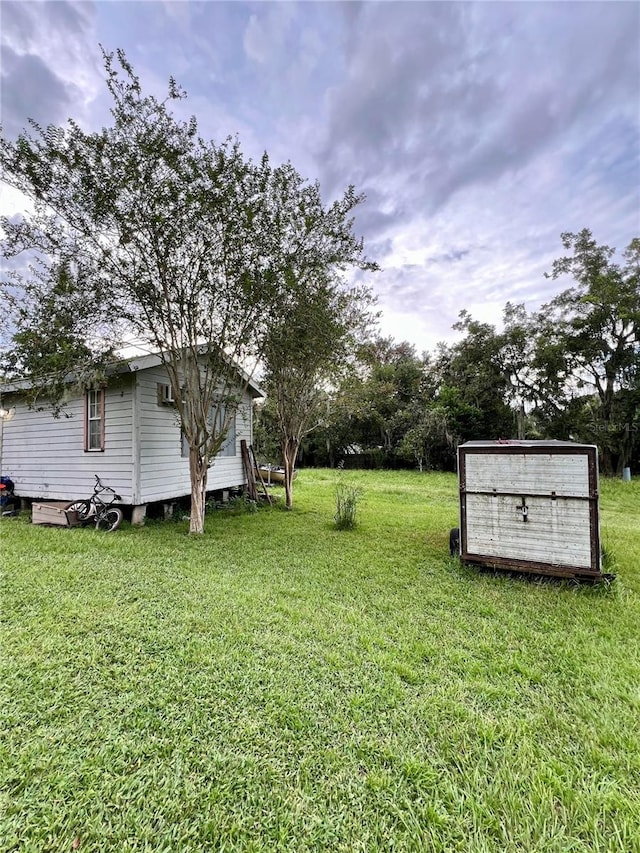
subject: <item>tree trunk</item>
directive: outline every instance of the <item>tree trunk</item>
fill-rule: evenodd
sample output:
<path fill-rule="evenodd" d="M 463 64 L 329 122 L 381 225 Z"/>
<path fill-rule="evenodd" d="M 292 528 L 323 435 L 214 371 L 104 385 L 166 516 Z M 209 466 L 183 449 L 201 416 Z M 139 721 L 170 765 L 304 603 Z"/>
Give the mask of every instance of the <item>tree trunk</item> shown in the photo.
<path fill-rule="evenodd" d="M 332 470 L 335 466 L 335 462 L 334 457 L 333 446 L 330 440 L 327 438 L 326 444 L 329 466 Z"/>
<path fill-rule="evenodd" d="M 632 447 L 632 443 L 630 426 L 628 423 L 624 426 L 622 435 L 619 443 L 620 451 L 616 472 L 616 476 L 622 476 L 625 467 L 629 466 L 629 461 L 631 457 Z"/>
<path fill-rule="evenodd" d="M 293 508 L 293 477 L 299 442 L 297 438 L 288 437 L 283 443 L 282 451 L 285 473 L 284 479 L 285 493 L 285 503 L 287 511 Z"/>
<path fill-rule="evenodd" d="M 603 475 L 608 476 L 612 476 L 614 473 L 613 460 L 611 450 L 607 447 L 600 447 L 600 470 Z"/>
<path fill-rule="evenodd" d="M 202 534 L 204 531 L 204 521 L 206 486 L 208 469 L 201 456 L 199 448 L 190 448 L 189 453 L 190 479 L 191 489 L 191 505 L 189 534 Z"/>

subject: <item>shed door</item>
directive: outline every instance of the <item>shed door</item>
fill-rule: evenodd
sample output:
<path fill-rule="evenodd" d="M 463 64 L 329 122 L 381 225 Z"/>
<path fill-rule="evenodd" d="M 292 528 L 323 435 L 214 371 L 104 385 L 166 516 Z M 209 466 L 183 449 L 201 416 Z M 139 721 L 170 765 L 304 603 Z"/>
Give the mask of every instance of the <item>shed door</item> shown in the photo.
<path fill-rule="evenodd" d="M 529 495 L 480 494 L 466 493 L 466 550 L 468 554 L 502 558 L 515 561 L 524 561 L 586 568 L 591 568 L 591 538 L 589 501 L 562 497 L 533 496 Z"/>
<path fill-rule="evenodd" d="M 470 558 L 494 558 L 511 562 L 562 566 L 599 571 L 599 540 L 597 514 L 597 460 L 585 452 L 550 452 L 545 449 L 532 452 L 513 452 L 503 449 L 498 452 L 464 452 L 461 461 L 461 542 L 463 554 Z"/>

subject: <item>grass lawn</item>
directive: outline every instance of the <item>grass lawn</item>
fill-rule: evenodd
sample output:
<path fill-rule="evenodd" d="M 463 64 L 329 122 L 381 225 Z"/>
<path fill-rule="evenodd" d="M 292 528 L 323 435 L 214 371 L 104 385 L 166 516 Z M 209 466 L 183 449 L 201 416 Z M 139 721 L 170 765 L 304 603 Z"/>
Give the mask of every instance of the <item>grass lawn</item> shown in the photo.
<path fill-rule="evenodd" d="M 188 538 L 186 522 L 155 523 L 110 534 L 32 526 L 23 519 L 4 520 L 0 531 L 2 559 L 1 851 L 10 851 L 425 851 L 640 851 L 640 481 L 602 483 L 602 531 L 618 579 L 609 588 L 524 580 L 477 572 L 448 557 L 448 532 L 457 519 L 456 482 L 453 475 L 369 472 L 352 475 L 365 489 L 357 530 L 333 530 L 335 474 L 328 471 L 302 471 L 296 483 L 296 510 L 211 515 L 204 537 Z"/>

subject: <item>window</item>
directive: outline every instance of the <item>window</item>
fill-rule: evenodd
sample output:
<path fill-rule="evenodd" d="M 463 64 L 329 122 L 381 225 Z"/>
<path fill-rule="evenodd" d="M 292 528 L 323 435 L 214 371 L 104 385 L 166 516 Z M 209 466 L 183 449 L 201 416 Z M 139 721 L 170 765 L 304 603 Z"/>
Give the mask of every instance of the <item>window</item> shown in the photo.
<path fill-rule="evenodd" d="M 104 451 L 104 389 L 90 389 L 85 394 L 85 451 Z"/>
<path fill-rule="evenodd" d="M 224 457 L 236 457 L 236 414 L 234 410 L 230 417 L 226 439 L 220 450 L 218 455 Z M 225 406 L 218 411 L 217 424 L 217 429 L 221 430 L 225 420 L 226 414 Z"/>
<path fill-rule="evenodd" d="M 234 457 L 237 455 L 236 450 L 236 414 L 234 410 L 229 420 L 227 436 L 222 446 L 217 455 L 220 457 Z M 226 407 L 222 406 L 218 409 L 216 420 L 216 430 L 220 431 L 226 419 Z M 189 458 L 189 446 L 184 433 L 181 432 L 181 457 Z M 215 406 L 211 413 L 213 417 L 215 410 Z"/>

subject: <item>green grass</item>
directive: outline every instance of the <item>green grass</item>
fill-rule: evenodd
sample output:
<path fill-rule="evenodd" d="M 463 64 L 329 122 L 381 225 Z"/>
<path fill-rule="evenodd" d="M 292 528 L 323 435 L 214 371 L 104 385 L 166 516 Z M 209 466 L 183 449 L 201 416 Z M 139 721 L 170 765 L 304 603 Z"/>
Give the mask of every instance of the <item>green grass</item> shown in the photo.
<path fill-rule="evenodd" d="M 607 588 L 527 580 L 477 572 L 448 557 L 448 532 L 458 517 L 453 475 L 366 472 L 349 475 L 364 490 L 355 531 L 335 531 L 335 475 L 328 471 L 302 471 L 296 483 L 295 510 L 209 516 L 204 537 L 188 538 L 185 522 L 123 528 L 114 534 L 36 527 L 20 519 L 2 522 L 2 677 L 0 850 L 8 851 L 90 851 L 537 851 L 640 851 L 640 483 L 602 482 L 602 531 L 618 579 Z"/>

